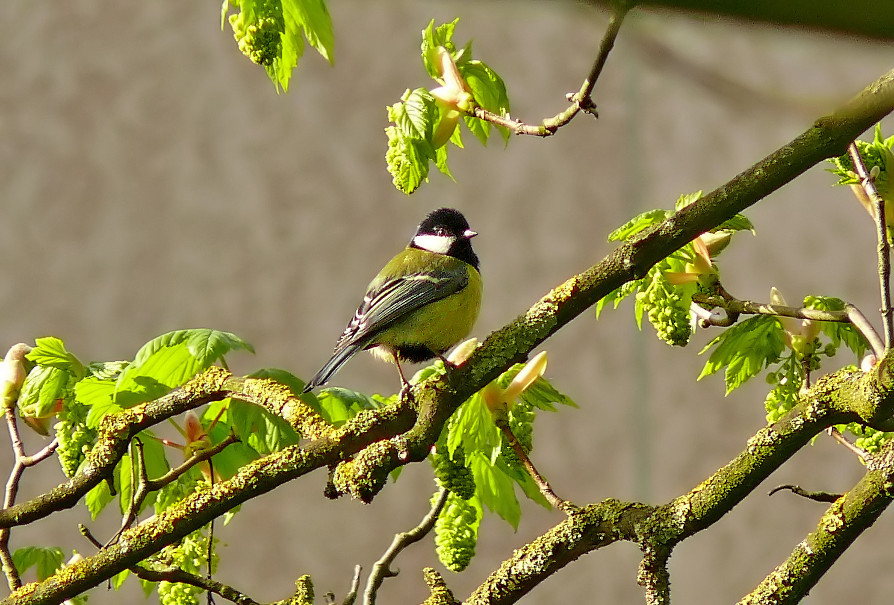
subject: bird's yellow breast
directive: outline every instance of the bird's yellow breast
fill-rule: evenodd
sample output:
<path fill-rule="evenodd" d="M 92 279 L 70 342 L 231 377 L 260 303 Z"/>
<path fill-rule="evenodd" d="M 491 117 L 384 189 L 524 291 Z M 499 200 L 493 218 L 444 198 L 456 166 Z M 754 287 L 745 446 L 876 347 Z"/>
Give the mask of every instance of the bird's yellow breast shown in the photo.
<path fill-rule="evenodd" d="M 468 274 L 468 282 L 463 289 L 413 312 L 401 319 L 378 335 L 375 340 L 372 352 L 382 359 L 392 360 L 392 351 L 402 347 L 425 346 L 435 353 L 442 354 L 466 337 L 471 332 L 479 313 L 483 287 L 479 272 L 473 267 L 455 259 L 450 260 L 464 264 Z"/>

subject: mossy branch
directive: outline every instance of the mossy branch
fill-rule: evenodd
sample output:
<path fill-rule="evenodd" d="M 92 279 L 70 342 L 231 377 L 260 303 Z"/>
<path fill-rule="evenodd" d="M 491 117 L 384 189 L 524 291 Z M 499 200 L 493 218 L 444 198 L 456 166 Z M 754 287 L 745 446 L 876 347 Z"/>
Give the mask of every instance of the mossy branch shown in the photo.
<path fill-rule="evenodd" d="M 850 491 L 839 498 L 830 506 L 819 521 L 815 530 L 799 543 L 785 560 L 759 584 L 755 590 L 740 601 L 738 605 L 755 605 L 771 602 L 781 605 L 799 603 L 817 582 L 863 531 L 872 525 L 894 498 L 891 487 L 894 476 L 894 442 L 889 442 L 883 451 L 878 464 L 871 464 L 863 477 Z"/>
<path fill-rule="evenodd" d="M 653 264 L 699 235 L 754 204 L 827 157 L 840 155 L 854 138 L 894 109 L 894 70 L 880 78 L 841 110 L 821 119 L 797 138 L 712 192 L 554 289 L 509 325 L 491 335 L 468 361 L 445 377 L 433 378 L 414 388 L 415 407 L 402 403 L 385 409 L 365 411 L 338 429 L 329 426 L 298 399 L 268 381 L 234 378 L 220 368 L 209 371 L 165 397 L 111 416 L 102 423 L 99 442 L 88 458 L 85 471 L 41 497 L 0 512 L 0 527 L 20 526 L 76 504 L 88 490 L 109 476 L 135 434 L 159 421 L 223 397 L 234 397 L 263 405 L 282 415 L 311 440 L 307 446 L 294 446 L 250 463 L 229 479 L 193 495 L 153 519 L 123 533 L 119 542 L 41 582 L 25 585 L 2 603 L 54 604 L 78 594 L 128 568 L 240 504 L 310 471 L 351 459 L 350 465 L 342 467 L 340 489 L 368 501 L 377 493 L 391 469 L 426 457 L 447 419 L 463 401 L 612 290 L 630 280 L 641 278 Z M 795 450 L 825 425 L 858 416 L 871 425 L 890 417 L 891 407 L 876 385 L 890 388 L 887 364 L 882 361 L 874 378 L 817 382 L 815 397 L 826 387 L 830 410 L 799 409 L 800 416 L 787 415 L 751 445 L 752 471 L 738 458 L 725 468 L 730 480 L 709 481 L 674 504 L 687 506 L 680 536 L 711 524 L 754 487 L 763 474 L 792 455 L 788 447 L 779 447 L 776 438 L 790 434 L 788 444 Z M 637 534 L 631 520 L 643 518 L 652 508 L 634 504 L 602 503 L 575 514 L 558 527 L 548 541 L 554 545 L 538 573 L 533 565 L 524 580 L 502 585 L 499 573 L 480 588 L 469 602 L 514 602 L 498 595 L 520 596 L 535 586 L 539 574 L 551 572 L 598 545 Z M 505 565 L 544 546 L 536 541 L 509 560 Z M 807 424 L 789 433 L 779 430 L 786 422 Z M 730 485 L 742 485 L 738 491 L 718 499 L 710 496 L 728 494 Z M 481 591 L 494 591 L 485 601 Z"/>

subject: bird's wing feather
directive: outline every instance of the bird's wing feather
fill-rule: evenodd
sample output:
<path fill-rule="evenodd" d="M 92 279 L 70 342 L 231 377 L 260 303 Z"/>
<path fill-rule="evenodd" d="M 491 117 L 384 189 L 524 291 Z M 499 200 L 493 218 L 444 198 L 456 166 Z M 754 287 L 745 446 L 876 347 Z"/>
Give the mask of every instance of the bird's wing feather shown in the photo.
<path fill-rule="evenodd" d="M 334 348 L 336 353 L 358 343 L 372 340 L 374 336 L 401 318 L 426 305 L 456 293 L 468 284 L 468 276 L 463 272 L 444 272 L 412 274 L 388 281 L 378 287 L 369 291 Z"/>

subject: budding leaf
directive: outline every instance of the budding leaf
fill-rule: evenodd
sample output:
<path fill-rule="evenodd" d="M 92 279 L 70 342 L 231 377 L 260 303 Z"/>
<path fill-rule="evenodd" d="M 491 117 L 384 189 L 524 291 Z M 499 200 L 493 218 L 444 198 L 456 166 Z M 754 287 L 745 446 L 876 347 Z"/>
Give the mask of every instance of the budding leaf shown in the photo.
<path fill-rule="evenodd" d="M 385 132 L 388 137 L 388 149 L 386 153 L 386 162 L 396 188 L 407 194 L 413 193 L 428 176 L 430 160 L 446 166 L 446 158 L 439 162 L 432 140 L 435 122 L 438 118 L 439 112 L 431 95 L 427 90 L 419 88 L 412 91 L 407 90 L 402 97 L 401 101 L 387 108 L 389 120 L 394 124 L 386 128 Z"/>
<path fill-rule="evenodd" d="M 331 19 L 324 0 L 224 0 L 222 7 L 222 27 L 231 6 L 239 10 L 228 18 L 240 51 L 257 64 L 263 66 L 277 90 L 287 91 L 290 79 L 299 59 L 303 55 L 305 39 L 323 57 L 332 64 L 334 41 Z"/>

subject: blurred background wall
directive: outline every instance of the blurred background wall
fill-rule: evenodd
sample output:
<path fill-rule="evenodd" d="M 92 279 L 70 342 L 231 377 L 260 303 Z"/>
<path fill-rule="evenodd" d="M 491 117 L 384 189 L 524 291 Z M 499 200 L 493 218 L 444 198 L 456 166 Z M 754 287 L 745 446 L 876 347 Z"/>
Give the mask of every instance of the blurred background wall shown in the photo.
<path fill-rule="evenodd" d="M 451 154 L 455 184 L 438 173 L 411 198 L 395 191 L 384 168 L 386 107 L 406 88 L 431 85 L 418 58 L 419 32 L 431 19 L 461 18 L 456 39 L 475 39 L 475 53 L 505 77 L 517 117 L 532 123 L 557 112 L 588 71 L 608 15 L 570 2 L 334 2 L 335 67 L 308 51 L 286 95 L 276 95 L 264 72 L 239 54 L 229 29 L 220 32 L 218 2 L 48 3 L 7 0 L 0 5 L 4 34 L 0 49 L 0 346 L 56 334 L 83 360 L 126 359 L 152 337 L 177 328 L 210 327 L 233 331 L 253 344 L 258 354 L 230 357 L 235 373 L 273 365 L 307 377 L 324 361 L 371 275 L 407 241 L 420 217 L 441 204 L 461 208 L 480 235 L 475 242 L 487 286 L 477 337 L 509 322 L 552 287 L 611 251 L 606 234 L 642 209 L 671 206 L 680 193 L 713 189 L 785 142 L 892 66 L 894 47 L 874 42 L 659 13 L 632 14 L 595 90 L 599 121 L 583 116 L 550 140 L 513 138 L 507 150 L 496 142 L 485 150 L 468 135 L 466 151 Z M 638 333 L 628 304 L 596 321 L 588 312 L 549 341 L 549 377 L 581 406 L 538 418 L 534 459 L 561 495 L 581 504 L 609 497 L 661 502 L 690 489 L 737 453 L 763 423 L 765 384 L 752 384 L 726 399 L 719 376 L 694 383 L 704 359 L 696 353 L 713 334 L 698 334 L 686 349 L 672 349 L 654 339 L 650 326 Z M 298 574 L 311 573 L 319 593 L 346 594 L 355 562 L 369 568 L 398 532 L 424 515 L 432 488 L 428 465 L 416 465 L 369 505 L 324 499 L 322 471 L 248 504 L 229 526 L 217 530 L 224 543 L 219 578 L 263 601 L 284 598 Z M 812 292 L 848 298 L 872 316 L 877 306 L 873 225 L 854 199 L 820 166 L 749 211 L 759 236 L 740 235 L 721 259 L 725 286 L 737 296 L 765 301 L 774 284 L 793 302 Z M 778 484 L 797 483 L 809 489 L 844 491 L 863 474 L 855 457 L 820 437 L 717 525 L 679 547 L 670 563 L 676 602 L 730 603 L 749 591 L 813 528 L 826 506 L 767 490 Z M 643 598 L 635 582 L 638 550 L 627 543 L 589 555 L 543 584 L 525 602 L 637 603 Z M 811 594 L 809 603 L 884 602 L 894 588 L 891 513 L 865 534 Z M 484 518 L 478 556 L 467 572 L 445 578 L 461 599 L 514 549 L 560 521 L 561 515 L 526 502 L 518 533 L 494 516 Z M 437 562 L 429 540 L 398 559 L 401 576 L 384 584 L 380 603 L 415 603 L 427 596 L 418 569 Z M 77 532 L 80 512 L 55 515 L 45 527 L 13 531 L 13 547 L 38 541 L 92 552 Z M 362 356 L 343 369 L 336 382 L 359 390 L 392 392 L 394 371 Z M 62 475 L 51 462 L 26 475 L 20 500 L 58 482 Z M 124 595 L 97 591 L 90 602 L 113 604 L 140 593 L 133 585 Z M 91 527 L 105 537 L 119 521 L 111 510 Z"/>

